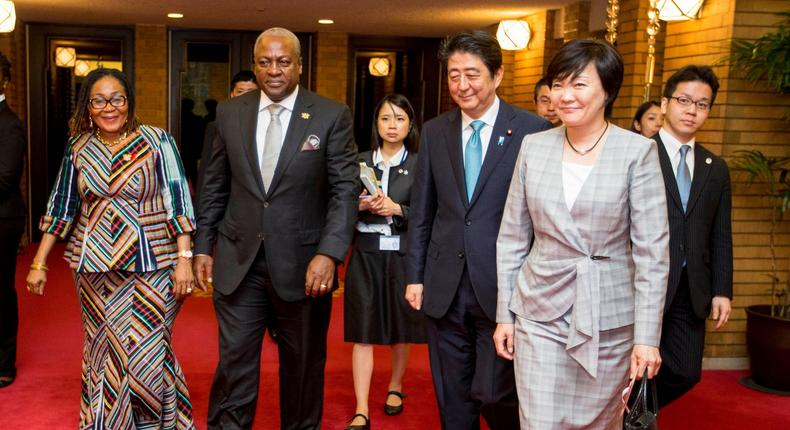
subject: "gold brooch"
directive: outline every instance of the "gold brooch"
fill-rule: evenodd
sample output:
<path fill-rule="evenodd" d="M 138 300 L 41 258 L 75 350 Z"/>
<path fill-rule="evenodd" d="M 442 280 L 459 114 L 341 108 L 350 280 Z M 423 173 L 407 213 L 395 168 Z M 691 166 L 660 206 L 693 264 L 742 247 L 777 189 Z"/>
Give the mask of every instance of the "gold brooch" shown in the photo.
<path fill-rule="evenodd" d="M 306 112 L 302 112 L 304 113 L 301 113 L 301 118 L 306 120 L 310 118 L 310 114 Z"/>

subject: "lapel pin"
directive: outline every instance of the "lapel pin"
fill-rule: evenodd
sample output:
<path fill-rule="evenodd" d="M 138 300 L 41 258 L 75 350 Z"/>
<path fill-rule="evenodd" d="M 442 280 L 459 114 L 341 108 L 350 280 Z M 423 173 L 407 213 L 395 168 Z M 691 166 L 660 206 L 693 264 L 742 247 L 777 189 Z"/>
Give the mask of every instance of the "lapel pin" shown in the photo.
<path fill-rule="evenodd" d="M 306 120 L 310 118 L 310 114 L 307 112 L 302 112 L 301 114 L 301 118 Z"/>
<path fill-rule="evenodd" d="M 499 136 L 498 139 L 497 144 L 498 146 L 502 146 L 504 142 L 504 136 Z M 509 130 L 508 130 L 509 132 L 511 131 Z"/>
<path fill-rule="evenodd" d="M 706 157 L 705 163 L 709 165 L 712 164 L 712 158 L 708 157 L 707 159 Z"/>
<path fill-rule="evenodd" d="M 510 129 L 508 129 L 506 134 L 508 135 L 506 136 L 511 136 L 512 134 L 512 130 Z"/>

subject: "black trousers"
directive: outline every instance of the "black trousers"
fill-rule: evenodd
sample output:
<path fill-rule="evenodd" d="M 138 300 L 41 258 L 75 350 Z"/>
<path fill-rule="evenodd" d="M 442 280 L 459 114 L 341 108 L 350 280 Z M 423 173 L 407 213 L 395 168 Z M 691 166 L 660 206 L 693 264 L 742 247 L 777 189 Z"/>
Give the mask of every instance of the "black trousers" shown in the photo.
<path fill-rule="evenodd" d="M 17 295 L 15 287 L 15 277 L 17 254 L 19 243 L 25 224 L 24 218 L 0 218 L 0 376 L 16 377 L 15 363 L 16 359 L 18 323 L 18 312 Z"/>
<path fill-rule="evenodd" d="M 430 364 L 443 430 L 479 430 L 481 413 L 491 430 L 519 429 L 518 403 L 512 362 L 497 357 L 492 337 L 497 324 L 487 317 L 478 302 L 465 269 L 456 295 L 447 313 L 440 319 L 427 318 L 427 326 Z"/>
<path fill-rule="evenodd" d="M 683 267 L 678 288 L 674 298 L 664 315 L 660 348 L 662 364 L 656 379 L 659 407 L 664 407 L 690 390 L 700 381 L 701 375 L 705 333 L 705 320 L 697 317 L 694 312 L 692 307 L 687 269 Z"/>
<path fill-rule="evenodd" d="M 250 269 L 236 290 L 231 295 L 223 295 L 215 291 L 213 297 L 219 328 L 219 361 L 211 388 L 208 416 L 208 429 L 252 429 L 259 389 L 261 348 L 265 329 L 276 323 L 279 364 L 281 428 L 289 430 L 319 429 L 322 416 L 327 333 L 331 312 L 331 295 L 291 302 L 283 301 L 274 290 L 262 246 Z"/>

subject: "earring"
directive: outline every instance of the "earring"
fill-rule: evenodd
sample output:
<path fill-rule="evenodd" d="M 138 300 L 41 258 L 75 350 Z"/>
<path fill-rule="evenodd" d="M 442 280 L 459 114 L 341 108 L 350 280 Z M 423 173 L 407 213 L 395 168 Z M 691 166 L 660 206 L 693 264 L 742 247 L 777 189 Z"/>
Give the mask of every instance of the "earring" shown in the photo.
<path fill-rule="evenodd" d="M 93 117 L 89 116 L 89 121 L 91 130 L 95 129 L 94 122 L 93 124 L 92 118 Z"/>

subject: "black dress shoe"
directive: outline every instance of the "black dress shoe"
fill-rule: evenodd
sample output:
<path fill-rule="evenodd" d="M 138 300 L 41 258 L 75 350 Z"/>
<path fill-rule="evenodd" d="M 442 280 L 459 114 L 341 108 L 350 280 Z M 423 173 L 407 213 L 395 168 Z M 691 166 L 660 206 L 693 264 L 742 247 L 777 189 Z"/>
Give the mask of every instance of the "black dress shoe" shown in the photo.
<path fill-rule="evenodd" d="M 0 388 L 4 388 L 11 385 L 14 381 L 16 377 L 10 376 L 0 376 Z"/>
<path fill-rule="evenodd" d="M 370 420 L 366 415 L 359 413 L 353 416 L 349 421 L 349 425 L 345 426 L 345 430 L 369 430 L 370 428 Z M 359 425 L 351 425 L 350 423 L 354 421 L 356 417 L 361 417 L 365 420 L 365 424 Z"/>
<path fill-rule="evenodd" d="M 407 396 L 402 393 L 398 391 L 392 391 L 388 391 L 387 396 L 393 395 L 399 397 L 401 400 L 401 404 L 397 406 L 393 406 L 388 404 L 385 399 L 384 410 L 385 414 L 389 416 L 399 415 L 403 410 L 403 399 Z"/>

